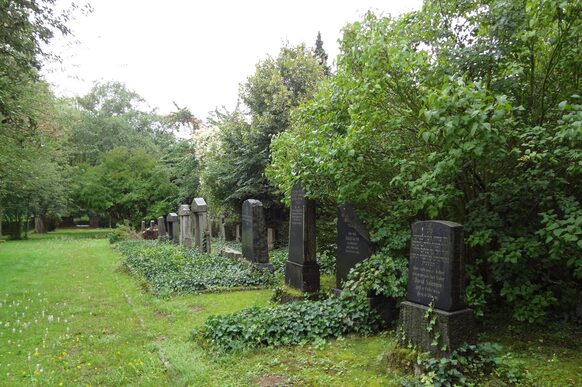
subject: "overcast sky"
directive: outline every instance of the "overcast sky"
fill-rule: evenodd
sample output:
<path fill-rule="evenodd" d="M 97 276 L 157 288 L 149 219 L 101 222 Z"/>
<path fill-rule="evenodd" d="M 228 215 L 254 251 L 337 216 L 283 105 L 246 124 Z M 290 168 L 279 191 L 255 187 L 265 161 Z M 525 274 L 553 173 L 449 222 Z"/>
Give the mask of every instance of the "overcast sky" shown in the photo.
<path fill-rule="evenodd" d="M 346 24 L 360 19 L 367 10 L 394 15 L 421 7 L 421 0 L 400 1 L 396 0 L 209 0 L 205 1 L 167 0 L 90 0 L 94 12 L 86 16 L 80 16 L 69 24 L 75 37 L 54 39 L 53 50 L 63 58 L 62 64 L 46 66 L 46 78 L 54 87 L 58 95 L 81 95 L 87 93 L 95 81 L 119 80 L 146 99 L 149 104 L 165 114 L 173 110 L 173 100 L 181 107 L 187 107 L 199 118 L 206 119 L 208 112 L 224 104 L 230 111 L 236 104 L 239 84 L 254 72 L 254 65 L 268 54 L 275 56 L 285 40 L 294 45 L 304 42 L 309 46 L 313 46 L 319 30 L 331 64 L 338 52 L 337 40 L 341 37 L 341 30 Z M 68 2 L 59 0 L 60 5 Z"/>

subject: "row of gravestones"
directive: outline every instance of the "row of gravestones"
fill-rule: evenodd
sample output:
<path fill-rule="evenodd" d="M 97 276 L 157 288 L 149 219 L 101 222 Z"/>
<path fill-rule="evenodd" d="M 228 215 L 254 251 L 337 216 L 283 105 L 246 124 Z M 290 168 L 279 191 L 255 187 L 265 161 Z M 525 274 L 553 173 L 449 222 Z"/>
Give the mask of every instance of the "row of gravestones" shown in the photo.
<path fill-rule="evenodd" d="M 195 247 L 201 251 L 207 253 L 211 252 L 211 229 L 208 217 L 208 206 L 203 198 L 195 198 L 191 205 L 185 204 L 180 206 L 177 213 L 170 213 L 165 217 L 159 217 L 157 222 L 158 236 L 158 240 L 168 240 L 187 247 Z M 151 228 L 155 227 L 155 222 L 153 219 L 150 223 Z M 142 232 L 145 228 L 145 222 L 142 221 Z"/>
<path fill-rule="evenodd" d="M 466 307 L 464 300 L 464 241 L 462 224 L 444 221 L 422 221 L 415 223 L 412 227 L 407 300 L 401 303 L 399 331 L 402 342 L 411 342 L 424 350 L 439 353 L 449 353 L 466 343 L 476 343 L 476 336 L 473 310 Z M 320 286 L 319 266 L 316 261 L 316 238 L 315 201 L 306 198 L 300 184 L 296 183 L 291 192 L 291 199 L 288 256 L 285 269 L 285 284 L 302 291 L 311 292 L 319 291 Z M 371 256 L 373 249 L 368 233 L 351 206 L 345 203 L 338 208 L 337 235 L 336 285 L 339 290 L 349 272 L 355 265 Z M 242 218 L 243 226 L 243 256 L 263 267 L 270 267 L 266 245 L 264 217 L 261 202 L 252 199 L 244 202 Z"/>
<path fill-rule="evenodd" d="M 402 342 L 411 342 L 426 351 L 449 353 L 465 343 L 474 343 L 476 339 L 473 311 L 464 305 L 464 253 L 463 228 L 460 224 L 444 221 L 423 221 L 415 223 L 412 227 L 407 300 L 401 303 L 399 328 Z M 285 269 L 285 283 L 292 287 L 307 292 L 317 292 L 320 287 L 320 273 L 316 258 L 316 237 L 315 202 L 306 197 L 298 182 L 292 189 L 291 198 L 288 256 Z M 188 247 L 195 246 L 203 252 L 210 252 L 211 229 L 208 219 L 208 208 L 203 198 L 195 198 L 191 205 L 181 205 L 177 214 L 171 212 L 165 220 L 162 216 L 158 220 L 159 239 L 168 239 Z M 346 203 L 338 207 L 337 237 L 336 285 L 339 290 L 349 272 L 355 265 L 371 256 L 373 248 L 369 235 L 352 207 Z M 248 199 L 242 205 L 242 256 L 262 268 L 273 270 L 268 254 L 267 231 L 262 203 L 258 200 Z"/>

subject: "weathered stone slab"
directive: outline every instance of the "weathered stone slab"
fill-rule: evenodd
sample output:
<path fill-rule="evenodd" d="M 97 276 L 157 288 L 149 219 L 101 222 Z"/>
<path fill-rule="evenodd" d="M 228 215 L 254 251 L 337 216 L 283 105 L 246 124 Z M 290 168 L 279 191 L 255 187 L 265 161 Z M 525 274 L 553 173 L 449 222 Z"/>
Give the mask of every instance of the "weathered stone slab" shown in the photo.
<path fill-rule="evenodd" d="M 402 344 L 406 344 L 411 343 L 422 350 L 438 354 L 448 355 L 453 351 L 466 343 L 471 344 L 476 344 L 476 332 L 474 314 L 472 310 L 467 308 L 451 312 L 435 309 L 427 313 L 430 307 L 406 301 L 401 303 L 400 310 L 400 319 L 401 329 L 399 333 L 401 335 L 400 340 Z M 429 320 L 435 318 L 435 323 L 431 330 L 428 329 Z"/>
<path fill-rule="evenodd" d="M 315 202 L 306 198 L 304 193 L 300 184 L 296 183 L 293 188 L 291 194 L 288 258 L 285 270 L 285 280 L 286 284 L 301 291 L 314 292 L 318 291 L 320 287 L 320 278 L 319 267 L 316 262 L 316 233 L 315 210 Z"/>
<path fill-rule="evenodd" d="M 341 289 L 343 283 L 347 278 L 349 271 L 357 264 L 368 258 L 372 255 L 372 244 L 368 233 L 365 227 L 360 221 L 352 206 L 348 204 L 339 205 L 338 211 L 337 230 L 337 248 L 336 271 L 336 288 Z"/>
<path fill-rule="evenodd" d="M 232 258 L 239 258 L 239 259 L 243 258 L 243 256 L 242 252 L 239 251 L 231 248 L 226 247 L 221 250 L 221 255 Z"/>
<path fill-rule="evenodd" d="M 173 242 L 177 244 L 179 243 L 180 235 L 180 229 L 179 216 L 175 213 L 169 213 L 166 218 L 167 219 L 168 229 L 168 239 Z"/>
<path fill-rule="evenodd" d="M 190 211 L 190 206 L 186 204 L 182 204 L 179 208 L 178 214 L 180 218 L 180 244 L 187 247 L 192 247 L 193 240 L 192 231 Z"/>
<path fill-rule="evenodd" d="M 267 241 L 266 238 L 266 227 L 262 203 L 254 199 L 248 199 L 243 202 L 242 213 L 242 252 L 244 257 L 250 261 L 259 264 L 260 266 L 273 268 L 269 262 Z"/>
<path fill-rule="evenodd" d="M 165 219 L 162 215 L 162 217 L 158 217 L 158 240 L 167 240 L 167 237 L 165 223 Z"/>

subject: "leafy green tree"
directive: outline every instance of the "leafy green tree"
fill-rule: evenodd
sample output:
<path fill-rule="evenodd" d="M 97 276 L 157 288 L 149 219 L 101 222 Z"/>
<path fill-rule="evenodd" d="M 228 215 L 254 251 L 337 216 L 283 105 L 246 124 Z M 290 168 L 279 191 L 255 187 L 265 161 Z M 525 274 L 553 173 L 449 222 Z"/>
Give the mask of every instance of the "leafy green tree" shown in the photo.
<path fill-rule="evenodd" d="M 257 64 L 256 70 L 241 87 L 240 97 L 248 111 L 237 108 L 234 112 L 217 112 L 211 119 L 211 124 L 219 128 L 219 143 L 216 150 L 209 159 L 203 177 L 205 184 L 219 203 L 225 204 L 239 214 L 243 201 L 251 197 L 262 201 L 266 208 L 276 211 L 282 210 L 280 193 L 270 185 L 264 175 L 264 171 L 270 160 L 270 153 L 269 149 L 272 137 L 284 131 L 289 127 L 292 110 L 313 94 L 319 81 L 324 77 L 324 70 L 313 56 L 312 52 L 303 45 L 295 47 L 283 46 L 277 58 L 268 57 Z"/>
<path fill-rule="evenodd" d="M 544 320 L 550 312 L 573 308 L 576 288 L 582 288 L 581 197 L 582 146 L 579 43 L 582 24 L 580 1 L 532 1 L 524 3 L 502 0 L 463 3 L 452 1 L 426 1 L 422 10 L 394 19 L 369 15 L 345 29 L 336 73 L 294 117 L 292 129 L 278 136 L 272 146 L 272 162 L 267 172 L 272 182 L 287 193 L 298 177 L 311 197 L 355 204 L 371 229 L 374 239 L 396 259 L 406 260 L 410 222 L 423 219 L 446 219 L 464 223 L 467 235 L 470 281 L 467 300 L 481 313 L 496 300 L 510 306 L 516 319 L 531 322 Z"/>
<path fill-rule="evenodd" d="M 75 192 L 76 200 L 83 208 L 92 210 L 101 215 L 106 215 L 111 218 L 113 223 L 123 219 L 131 220 L 136 226 L 143 219 L 152 219 L 166 214 L 172 210 L 172 199 L 177 195 L 177 188 L 170 180 L 169 170 L 144 148 L 117 147 L 104 155 L 102 162 L 94 166 L 84 165 Z"/>
<path fill-rule="evenodd" d="M 321 38 L 321 34 L 318 30 L 318 32 L 315 44 L 314 52 L 314 56 L 318 61 L 320 65 L 324 69 L 325 75 L 329 75 L 331 71 L 327 63 L 328 59 L 328 55 L 323 47 L 323 42 Z"/>

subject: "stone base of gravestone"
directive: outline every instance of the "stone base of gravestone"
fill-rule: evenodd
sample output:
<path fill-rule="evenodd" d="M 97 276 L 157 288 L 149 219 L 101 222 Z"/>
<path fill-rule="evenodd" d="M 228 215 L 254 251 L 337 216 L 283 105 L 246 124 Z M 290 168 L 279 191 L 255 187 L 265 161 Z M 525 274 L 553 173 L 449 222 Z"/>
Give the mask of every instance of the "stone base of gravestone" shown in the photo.
<path fill-rule="evenodd" d="M 443 310 L 435 309 L 429 312 L 429 307 L 424 305 L 414 303 L 409 301 L 401 302 L 400 313 L 399 331 L 401 344 L 405 345 L 411 342 L 415 344 L 420 350 L 439 355 L 448 355 L 455 350 L 465 344 L 476 344 L 476 331 L 474 314 L 472 310 L 467 308 L 456 311 L 448 312 Z M 433 328 L 429 328 L 433 320 L 434 322 Z"/>
<path fill-rule="evenodd" d="M 320 272 L 319 265 L 315 263 L 307 263 L 303 265 L 293 262 L 287 260 L 285 270 L 285 284 L 303 292 L 317 292 L 320 288 Z"/>
<path fill-rule="evenodd" d="M 387 324 L 391 325 L 398 320 L 398 313 L 397 302 L 394 298 L 381 295 L 370 295 L 369 293 L 368 297 L 368 303 L 371 309 L 375 310 L 380 316 Z"/>

